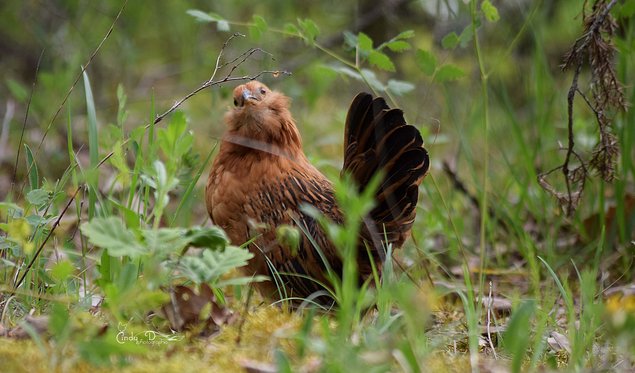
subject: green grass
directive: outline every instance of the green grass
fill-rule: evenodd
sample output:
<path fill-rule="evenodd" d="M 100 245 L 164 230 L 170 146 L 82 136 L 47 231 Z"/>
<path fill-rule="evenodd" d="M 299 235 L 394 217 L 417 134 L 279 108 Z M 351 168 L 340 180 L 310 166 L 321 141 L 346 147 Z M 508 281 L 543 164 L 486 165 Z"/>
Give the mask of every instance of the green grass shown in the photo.
<path fill-rule="evenodd" d="M 622 153 L 613 184 L 589 177 L 580 207 L 572 217 L 565 216 L 556 199 L 538 185 L 538 175 L 562 163 L 565 156 L 558 143 L 566 144 L 566 96 L 572 76 L 559 70 L 562 56 L 582 32 L 581 1 L 570 3 L 527 2 L 514 7 L 494 1 L 501 19 L 495 20 L 489 0 L 460 3 L 448 19 L 413 2 L 396 23 L 352 31 L 353 6 L 339 2 L 326 17 L 320 4 L 236 5 L 228 0 L 209 4 L 128 4 L 115 24 L 122 3 L 61 2 L 59 16 L 45 16 L 48 5 L 9 1 L 0 6 L 4 20 L 0 35 L 33 54 L 47 44 L 25 124 L 17 117 L 10 120 L 8 160 L 0 160 L 0 183 L 11 184 L 13 158 L 20 151 L 14 186 L 0 189 L 0 327 L 13 328 L 24 323 L 26 314 L 49 316 L 48 334 L 40 335 L 27 325 L 32 341 L 0 343 L 3 361 L 33 360 L 40 370 L 98 369 L 151 370 L 158 364 L 193 368 L 201 366 L 235 370 L 247 359 L 276 366 L 279 371 L 406 371 L 488 371 L 496 367 L 515 372 L 552 370 L 626 370 L 635 355 L 635 296 L 613 291 L 633 282 L 635 214 L 633 210 L 635 115 L 632 111 L 610 113 Z M 192 97 L 176 111 L 155 125 L 155 117 L 213 75 L 222 78 L 227 71 L 212 72 L 219 50 L 230 35 L 224 27 L 249 36 L 233 39 L 222 53 L 229 61 L 250 48 L 261 47 L 268 53 L 256 53 L 233 71 L 234 76 L 253 75 L 265 70 L 292 69 L 292 77 L 262 76 L 271 87 L 290 95 L 309 159 L 334 181 L 346 222 L 340 227 L 319 217 L 345 260 L 343 273 L 328 276 L 337 307 L 327 313 L 307 300 L 300 311 L 290 312 L 285 301 L 275 304 L 249 291 L 249 282 L 264 279 L 242 277 L 235 269 L 250 258 L 245 248 L 231 246 L 219 228 L 209 226 L 203 199 L 204 181 L 224 126 L 222 116 L 229 104 L 232 84 L 217 85 Z M 422 131 L 433 165 L 422 185 L 412 240 L 398 250 L 389 246 L 382 277 L 359 287 L 357 279 L 356 249 L 359 220 L 372 206 L 371 187 L 359 196 L 347 181 L 338 181 L 343 122 L 349 100 L 360 89 L 382 94 Z M 228 307 L 238 314 L 237 321 L 219 325 L 219 333 L 201 340 L 194 331 L 177 333 L 186 339 L 157 347 L 115 342 L 122 323 L 139 334 L 149 330 L 169 332 L 171 324 L 157 311 L 171 299 L 168 290 L 179 284 L 201 290 L 206 283 L 213 288 L 216 303 L 197 310 L 204 321 L 214 307 Z M 612 11 L 622 29 L 612 37 L 619 51 L 615 66 L 629 105 L 634 103 L 632 1 L 625 1 Z M 0 97 L 15 100 L 25 115 L 31 78 L 18 72 L 24 62 L 17 53 L 2 61 Z M 590 152 L 597 136 L 593 113 L 578 99 L 574 106 L 577 149 L 583 154 Z M 490 295 L 511 302 L 511 309 L 488 307 L 484 298 Z M 448 162 L 459 180 L 443 171 L 441 162 Z M 28 22 L 19 23 L 15 14 L 35 14 Z M 586 71 L 581 77 L 581 89 L 588 92 Z M 287 291 L 274 275 L 282 299 Z M 565 184 L 554 177 L 553 185 L 561 191 Z M 347 29 L 342 41 L 329 42 Z M 439 1 L 437 12 L 451 3 Z M 17 33 L 24 23 L 31 32 Z M 201 321 L 193 329 L 206 329 Z"/>

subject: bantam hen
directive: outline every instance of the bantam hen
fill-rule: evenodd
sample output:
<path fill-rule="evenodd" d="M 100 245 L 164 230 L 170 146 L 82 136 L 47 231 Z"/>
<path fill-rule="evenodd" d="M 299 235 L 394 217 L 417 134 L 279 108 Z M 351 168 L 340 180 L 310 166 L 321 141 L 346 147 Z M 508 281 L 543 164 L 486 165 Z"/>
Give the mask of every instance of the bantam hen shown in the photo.
<path fill-rule="evenodd" d="M 327 304 L 327 299 L 317 299 L 328 282 L 324 260 L 335 273 L 342 273 L 342 258 L 317 221 L 304 211 L 302 205 L 311 205 L 331 220 L 341 224 L 343 216 L 337 204 L 331 182 L 308 161 L 303 151 L 300 134 L 289 110 L 289 99 L 280 92 L 273 91 L 259 81 L 251 81 L 235 88 L 233 92 L 234 107 L 225 114 L 226 131 L 210 172 L 206 188 L 206 203 L 212 222 L 225 230 L 233 244 L 239 245 L 253 239 L 248 248 L 254 255 L 246 267 L 247 275 L 267 275 L 273 280 L 257 283 L 264 296 L 279 298 L 285 295 L 294 299 L 315 298 L 318 303 Z M 345 125 L 343 174 L 350 174 L 361 192 L 377 172 L 382 175 L 375 197 L 376 204 L 367 217 L 360 234 L 357 259 L 360 282 L 372 275 L 371 260 L 380 272 L 387 244 L 400 247 L 408 236 L 415 218 L 418 188 L 429 167 L 429 158 L 419 131 L 413 126 L 406 123 L 400 109 L 390 109 L 383 98 L 360 92 L 354 99 L 348 112 Z M 298 245 L 294 248 L 276 238 L 276 229 L 283 225 L 296 226 L 301 233 Z"/>

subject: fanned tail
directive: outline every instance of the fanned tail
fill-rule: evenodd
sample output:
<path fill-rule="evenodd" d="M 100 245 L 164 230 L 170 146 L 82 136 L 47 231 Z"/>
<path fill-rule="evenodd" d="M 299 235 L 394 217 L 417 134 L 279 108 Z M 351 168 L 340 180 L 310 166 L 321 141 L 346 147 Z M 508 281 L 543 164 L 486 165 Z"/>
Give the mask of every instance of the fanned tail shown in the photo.
<path fill-rule="evenodd" d="M 365 227 L 364 238 L 373 246 L 375 255 L 384 258 L 377 245 L 377 238 L 398 247 L 402 245 L 408 236 L 415 218 L 418 195 L 418 187 L 429 168 L 429 158 L 420 133 L 414 126 L 407 124 L 400 109 L 391 109 L 381 97 L 373 98 L 369 93 L 360 93 L 354 99 L 348 112 L 345 127 L 343 174 L 349 173 L 362 190 L 377 172 L 381 172 L 383 176 L 376 194 L 376 205 L 369 215 L 371 227 Z"/>

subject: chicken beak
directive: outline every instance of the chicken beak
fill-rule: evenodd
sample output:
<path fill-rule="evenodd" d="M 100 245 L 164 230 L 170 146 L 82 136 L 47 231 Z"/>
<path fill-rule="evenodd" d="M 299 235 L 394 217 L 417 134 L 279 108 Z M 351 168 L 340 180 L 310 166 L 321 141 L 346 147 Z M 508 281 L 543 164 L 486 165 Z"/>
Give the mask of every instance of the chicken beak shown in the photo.
<path fill-rule="evenodd" d="M 257 97 L 252 94 L 250 90 L 246 89 L 243 89 L 242 94 L 242 95 L 244 102 L 246 102 L 250 99 L 258 100 L 257 99 Z"/>

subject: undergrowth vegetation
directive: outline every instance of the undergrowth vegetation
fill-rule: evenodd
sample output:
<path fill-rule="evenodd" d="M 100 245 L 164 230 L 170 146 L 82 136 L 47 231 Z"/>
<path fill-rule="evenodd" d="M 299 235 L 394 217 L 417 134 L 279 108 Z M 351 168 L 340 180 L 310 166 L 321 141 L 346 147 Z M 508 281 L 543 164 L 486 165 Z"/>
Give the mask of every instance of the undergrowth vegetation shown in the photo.
<path fill-rule="evenodd" d="M 2 4 L 0 104 L 5 106 L 0 137 L 0 366 L 3 371 L 125 369 L 133 371 L 175 370 L 254 371 L 537 371 L 548 369 L 629 371 L 635 368 L 635 146 L 634 82 L 635 1 L 440 1 L 303 4 L 282 1 L 273 5 L 229 1 L 164 3 L 59 1 L 42 4 L 9 0 Z M 223 112 L 229 107 L 234 84 L 256 77 L 293 98 L 292 108 L 310 160 L 333 181 L 345 224 L 338 226 L 307 206 L 305 210 L 320 222 L 345 261 L 342 273 L 329 271 L 324 289 L 336 302 L 330 310 L 306 298 L 299 307 L 288 298 L 274 304 L 253 291 L 252 282 L 274 281 L 283 299 L 287 295 L 279 277 L 250 276 L 239 271 L 253 256 L 243 243 L 231 243 L 223 231 L 209 222 L 203 195 L 206 177 L 223 129 Z M 357 280 L 356 256 L 371 254 L 355 251 L 361 220 L 373 206 L 371 184 L 362 192 L 339 174 L 344 120 L 350 99 L 361 89 L 383 96 L 422 132 L 433 165 L 421 188 L 412 238 L 400 249 L 388 246 L 382 274 L 360 285 Z M 278 228 L 278 238 L 292 245 L 303 232 L 287 225 Z"/>

